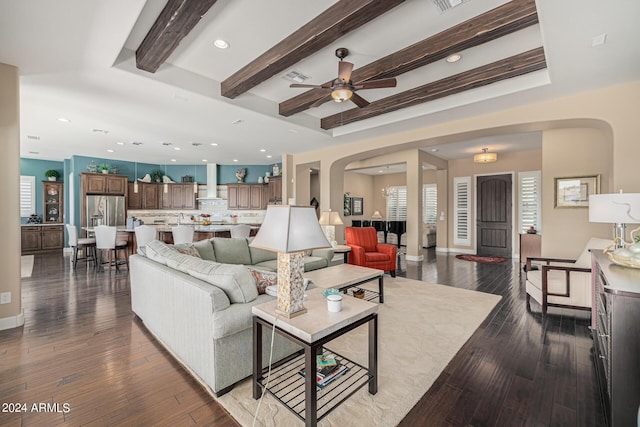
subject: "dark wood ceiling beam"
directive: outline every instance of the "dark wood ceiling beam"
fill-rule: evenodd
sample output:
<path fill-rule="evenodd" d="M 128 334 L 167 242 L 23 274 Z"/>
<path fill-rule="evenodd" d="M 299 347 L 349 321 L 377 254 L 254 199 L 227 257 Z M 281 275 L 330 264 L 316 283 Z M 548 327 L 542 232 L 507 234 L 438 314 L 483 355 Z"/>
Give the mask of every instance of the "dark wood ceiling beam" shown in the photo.
<path fill-rule="evenodd" d="M 393 77 L 440 60 L 450 55 L 509 34 L 539 23 L 534 0 L 517 0 L 505 4 L 435 35 L 353 71 L 351 78 L 352 82 L 357 82 L 375 79 Z M 326 90 L 312 89 L 297 96 L 291 98 L 279 104 L 279 113 L 284 116 L 289 116 L 308 109 L 326 94 Z"/>
<path fill-rule="evenodd" d="M 336 114 L 321 119 L 321 128 L 327 130 L 340 126 L 431 101 L 465 91 L 477 88 L 497 82 L 546 68 L 546 62 L 543 47 L 535 49 L 462 73 L 439 80 L 374 102 L 363 108 L 355 108 Z"/>
<path fill-rule="evenodd" d="M 181 41 L 195 26 L 217 0 L 169 0 L 140 45 L 136 51 L 136 64 L 137 68 L 153 73 L 167 60 L 170 55 L 178 46 Z"/>
<path fill-rule="evenodd" d="M 328 45 L 353 30 L 369 22 L 405 1 L 405 0 L 342 0 L 332 6 L 225 80 L 221 84 L 221 95 L 233 99 Z"/>

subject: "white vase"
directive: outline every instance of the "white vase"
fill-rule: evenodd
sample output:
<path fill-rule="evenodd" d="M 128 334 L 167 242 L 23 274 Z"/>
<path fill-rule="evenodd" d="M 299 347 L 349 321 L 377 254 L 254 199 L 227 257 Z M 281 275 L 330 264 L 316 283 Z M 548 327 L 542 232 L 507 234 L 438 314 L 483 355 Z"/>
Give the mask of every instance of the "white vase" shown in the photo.
<path fill-rule="evenodd" d="M 108 170 L 104 169 L 102 171 L 103 174 L 107 174 L 110 172 Z"/>

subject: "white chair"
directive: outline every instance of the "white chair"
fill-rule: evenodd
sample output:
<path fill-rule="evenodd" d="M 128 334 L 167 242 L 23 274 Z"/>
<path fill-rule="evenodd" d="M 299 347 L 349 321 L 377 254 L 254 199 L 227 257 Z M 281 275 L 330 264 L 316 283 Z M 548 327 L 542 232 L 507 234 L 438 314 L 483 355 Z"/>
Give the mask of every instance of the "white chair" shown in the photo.
<path fill-rule="evenodd" d="M 128 269 L 128 242 L 125 240 L 117 240 L 117 227 L 101 225 L 94 228 L 96 243 L 96 247 L 99 252 L 99 265 L 102 265 L 102 251 L 107 251 L 108 257 L 109 269 L 111 265 L 115 265 L 117 271 L 119 271 L 118 251 L 124 251 L 124 261 Z"/>
<path fill-rule="evenodd" d="M 91 261 L 96 262 L 96 242 L 95 238 L 78 238 L 78 234 L 76 225 L 66 224 L 66 230 L 67 228 L 69 246 L 73 249 L 73 267 L 75 270 L 78 260 L 87 262 Z M 78 257 L 78 252 L 81 251 L 85 253 L 85 257 Z"/>
<path fill-rule="evenodd" d="M 172 230 L 174 245 L 177 244 L 192 243 L 194 235 L 194 229 L 192 226 L 180 225 L 172 228 Z"/>
<path fill-rule="evenodd" d="M 250 236 L 251 227 L 249 225 L 243 224 L 239 224 L 241 225 L 236 225 L 232 227 L 230 231 L 231 235 L 231 238 L 245 238 Z"/>
<path fill-rule="evenodd" d="M 156 228 L 148 225 L 142 225 L 135 228 L 136 244 L 138 248 L 144 247 L 150 242 L 156 239 Z"/>
<path fill-rule="evenodd" d="M 546 315 L 549 306 L 588 310 L 592 309 L 591 262 L 591 256 L 590 249 L 601 250 L 612 244 L 612 240 L 596 238 L 591 238 L 586 245 L 579 257 L 575 260 L 538 257 L 527 258 L 526 269 L 526 298 L 527 310 L 530 310 L 530 297 L 542 305 L 542 314 Z M 539 270 L 532 270 L 531 261 L 544 261 Z"/>

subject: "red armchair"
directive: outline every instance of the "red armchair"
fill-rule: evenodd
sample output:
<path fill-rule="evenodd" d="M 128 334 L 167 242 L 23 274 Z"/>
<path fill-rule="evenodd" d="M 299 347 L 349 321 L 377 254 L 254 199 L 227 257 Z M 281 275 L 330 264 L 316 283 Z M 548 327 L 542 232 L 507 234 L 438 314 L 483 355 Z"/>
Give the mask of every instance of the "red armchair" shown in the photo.
<path fill-rule="evenodd" d="M 346 243 L 351 249 L 348 258 L 349 264 L 357 265 L 365 267 L 380 269 L 391 274 L 395 278 L 396 269 L 397 247 L 394 245 L 378 243 L 377 231 L 372 227 L 345 227 Z"/>

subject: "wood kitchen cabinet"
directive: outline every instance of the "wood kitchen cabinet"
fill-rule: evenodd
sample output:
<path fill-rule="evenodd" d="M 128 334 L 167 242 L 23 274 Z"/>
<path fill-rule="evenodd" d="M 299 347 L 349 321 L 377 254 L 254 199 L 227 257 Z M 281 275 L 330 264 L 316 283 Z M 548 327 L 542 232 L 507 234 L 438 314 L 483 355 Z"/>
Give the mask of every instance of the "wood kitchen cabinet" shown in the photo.
<path fill-rule="evenodd" d="M 138 184 L 138 190 L 137 194 L 134 190 L 134 182 L 128 182 L 128 190 L 127 209 L 142 209 L 142 196 L 140 190 L 140 184 Z"/>
<path fill-rule="evenodd" d="M 56 181 L 43 181 L 43 205 L 44 209 L 43 220 L 44 223 L 63 223 L 63 211 L 64 207 L 63 202 L 63 195 L 64 183 Z"/>
<path fill-rule="evenodd" d="M 139 191 L 141 195 L 141 205 L 142 209 L 159 209 L 159 192 L 162 191 L 161 185 L 154 183 L 139 183 Z"/>
<path fill-rule="evenodd" d="M 193 183 L 185 184 L 177 184 L 169 184 L 169 188 L 171 195 L 171 205 L 172 209 L 195 209 L 196 203 L 196 195 L 193 190 Z"/>
<path fill-rule="evenodd" d="M 60 225 L 25 225 L 21 227 L 21 254 L 28 254 L 57 250 L 62 250 L 64 243 L 64 226 Z"/>
<path fill-rule="evenodd" d="M 270 177 L 268 185 L 268 204 L 282 204 L 282 176 L 273 176 L 275 177 Z"/>
<path fill-rule="evenodd" d="M 176 183 L 168 184 L 168 191 L 164 194 L 164 184 L 160 183 L 148 183 L 138 182 L 138 189 L 139 191 L 137 195 L 133 193 L 133 183 L 129 182 L 129 198 L 128 209 L 135 209 L 196 209 L 196 195 L 193 190 L 193 183 L 187 183 L 186 184 Z"/>
<path fill-rule="evenodd" d="M 127 191 L 127 176 L 122 175 L 87 173 L 81 173 L 81 183 L 84 194 L 109 195 L 125 195 Z"/>
<path fill-rule="evenodd" d="M 267 201 L 266 186 L 263 184 L 228 184 L 227 187 L 228 205 L 228 209 L 233 210 L 262 210 L 266 209 Z"/>

